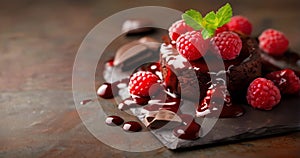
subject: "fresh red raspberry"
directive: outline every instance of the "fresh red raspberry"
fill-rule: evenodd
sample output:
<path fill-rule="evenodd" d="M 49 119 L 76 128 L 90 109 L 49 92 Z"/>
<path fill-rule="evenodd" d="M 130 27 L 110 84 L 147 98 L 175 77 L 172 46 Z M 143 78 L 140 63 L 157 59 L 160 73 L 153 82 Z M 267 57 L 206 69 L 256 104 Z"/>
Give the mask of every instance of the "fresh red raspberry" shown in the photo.
<path fill-rule="evenodd" d="M 179 53 L 183 56 L 190 61 L 196 60 L 200 58 L 205 55 L 208 49 L 209 44 L 208 44 L 207 40 L 204 40 L 201 33 L 196 31 L 190 31 L 192 32 L 187 32 L 178 37 L 176 41 L 176 47 Z"/>
<path fill-rule="evenodd" d="M 144 71 L 138 71 L 131 76 L 128 87 L 129 89 L 130 94 L 144 97 L 148 97 L 149 95 L 149 91 L 152 85 L 153 85 L 159 82 L 159 78 L 157 76 L 150 72 Z"/>
<path fill-rule="evenodd" d="M 297 76 L 293 70 L 289 69 L 283 69 L 285 70 L 275 71 L 270 73 L 266 75 L 266 78 L 274 82 L 274 84 L 278 87 L 282 94 L 294 94 L 300 91 L 300 80 L 298 76 Z"/>
<path fill-rule="evenodd" d="M 224 24 L 224 25 L 216 29 L 215 34 L 216 35 L 225 31 L 229 31 L 228 25 L 226 24 Z"/>
<path fill-rule="evenodd" d="M 243 35 L 247 35 L 247 36 L 251 35 L 252 29 L 252 25 L 249 20 L 245 17 L 241 16 L 233 16 L 229 22 L 227 24 L 229 30 L 232 31 L 236 32 Z"/>
<path fill-rule="evenodd" d="M 288 48 L 289 42 L 285 35 L 281 32 L 273 29 L 266 29 L 259 37 L 259 47 L 265 52 L 271 55 L 277 56 L 280 55 L 284 54 L 284 52 L 286 52 Z"/>
<path fill-rule="evenodd" d="M 193 31 L 194 29 L 186 24 L 184 21 L 185 20 L 179 20 L 174 23 L 172 25 L 169 29 L 169 35 L 171 39 L 171 40 L 176 41 L 177 39 L 180 35 L 185 33 L 189 31 Z"/>
<path fill-rule="evenodd" d="M 230 60 L 234 59 L 239 55 L 242 48 L 242 41 L 239 36 L 235 33 L 230 31 L 226 31 L 221 33 L 220 33 L 215 36 L 211 39 L 211 44 L 213 49 L 215 53 L 219 54 L 225 60 Z"/>
<path fill-rule="evenodd" d="M 255 108 L 267 110 L 271 110 L 273 107 L 279 103 L 281 99 L 281 95 L 279 90 L 274 84 L 272 81 L 264 78 L 257 78 L 249 85 L 248 89 L 246 99 L 247 97 L 248 104 Z"/>

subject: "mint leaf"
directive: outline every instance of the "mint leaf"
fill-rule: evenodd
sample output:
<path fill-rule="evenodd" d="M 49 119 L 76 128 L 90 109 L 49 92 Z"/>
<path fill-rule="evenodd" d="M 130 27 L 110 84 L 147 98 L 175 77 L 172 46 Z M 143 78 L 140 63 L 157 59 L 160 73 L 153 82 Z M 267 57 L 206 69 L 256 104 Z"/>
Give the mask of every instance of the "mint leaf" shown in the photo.
<path fill-rule="evenodd" d="M 196 30 L 200 30 L 202 28 L 201 24 L 203 19 L 202 20 L 202 16 L 201 13 L 195 10 L 191 9 L 187 11 L 182 15 L 182 19 L 186 22 L 185 23 L 191 27 Z"/>
<path fill-rule="evenodd" d="M 216 15 L 218 19 L 218 26 L 220 27 L 229 22 L 231 17 L 232 17 L 232 9 L 229 3 L 225 3 L 227 4 L 225 5 L 218 10 L 216 14 Z"/>
<path fill-rule="evenodd" d="M 213 36 L 215 32 L 215 30 L 213 29 L 203 29 L 201 32 L 203 39 L 205 39 L 205 40 Z"/>
<path fill-rule="evenodd" d="M 186 14 L 193 18 L 196 22 L 201 23 L 202 21 L 202 17 L 201 13 L 196 10 L 191 9 L 185 12 L 185 14 Z"/>
<path fill-rule="evenodd" d="M 229 22 L 231 17 L 232 17 L 232 9 L 229 3 L 226 3 L 224 6 L 219 9 L 216 13 L 213 11 L 212 11 L 207 14 L 206 14 L 204 18 L 202 17 L 201 13 L 195 10 L 191 9 L 187 11 L 182 15 L 182 19 L 184 20 L 186 24 L 190 26 L 195 30 L 201 30 L 202 28 L 202 35 L 204 39 L 206 39 L 212 37 L 215 33 L 216 29 L 220 27 Z"/>
<path fill-rule="evenodd" d="M 217 25 L 216 25 L 218 21 L 218 19 L 216 15 L 212 10 L 211 12 L 210 12 L 207 14 L 206 15 L 204 18 L 205 23 L 205 27 L 206 29 L 211 28 L 209 29 L 217 28 Z"/>

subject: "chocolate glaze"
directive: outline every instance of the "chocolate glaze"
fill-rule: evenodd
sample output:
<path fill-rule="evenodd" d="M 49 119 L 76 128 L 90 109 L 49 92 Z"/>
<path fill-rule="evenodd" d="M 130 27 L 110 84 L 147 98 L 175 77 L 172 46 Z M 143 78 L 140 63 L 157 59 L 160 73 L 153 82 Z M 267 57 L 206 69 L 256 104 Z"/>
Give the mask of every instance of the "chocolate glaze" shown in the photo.
<path fill-rule="evenodd" d="M 244 114 L 244 111 L 242 107 L 233 103 L 231 97 L 227 88 L 224 80 L 220 79 L 216 79 L 218 80 L 212 84 L 209 88 L 206 95 L 202 101 L 200 103 L 196 111 L 196 115 L 199 117 L 207 116 L 208 117 L 214 117 L 227 118 L 238 117 Z M 218 112 L 220 112 L 220 116 L 217 116 Z"/>

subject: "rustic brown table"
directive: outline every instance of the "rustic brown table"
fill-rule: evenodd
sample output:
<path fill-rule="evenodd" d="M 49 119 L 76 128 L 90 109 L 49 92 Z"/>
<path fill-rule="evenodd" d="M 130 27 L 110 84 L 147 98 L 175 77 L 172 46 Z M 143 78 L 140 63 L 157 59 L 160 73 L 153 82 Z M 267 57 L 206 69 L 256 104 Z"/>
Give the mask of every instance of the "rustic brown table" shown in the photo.
<path fill-rule="evenodd" d="M 173 1 L 169 0 L 159 1 L 98 1 L 88 0 L 42 1 L 26 0 L 22 1 L 12 0 L 0 1 L 0 117 L 0 157 L 146 157 L 251 157 L 300 157 L 300 133 L 296 132 L 282 135 L 215 146 L 181 151 L 171 151 L 165 148 L 161 148 L 150 152 L 138 153 L 130 153 L 114 149 L 105 145 L 90 134 L 83 124 L 75 108 L 72 95 L 72 68 L 76 53 L 86 34 L 98 23 L 103 19 L 119 11 L 133 7 L 151 5 L 169 7 L 183 11 L 189 8 L 196 8 L 206 12 L 212 9 L 216 10 L 220 6 L 226 1 Z M 296 0 L 271 0 L 257 1 L 253 0 L 237 1 L 230 1 L 234 9 L 234 13 L 246 15 L 254 24 L 254 35 L 258 35 L 264 28 L 271 27 L 284 31 L 291 41 L 290 45 L 293 50 L 300 52 L 300 23 L 299 19 L 300 11 L 300 1 Z"/>

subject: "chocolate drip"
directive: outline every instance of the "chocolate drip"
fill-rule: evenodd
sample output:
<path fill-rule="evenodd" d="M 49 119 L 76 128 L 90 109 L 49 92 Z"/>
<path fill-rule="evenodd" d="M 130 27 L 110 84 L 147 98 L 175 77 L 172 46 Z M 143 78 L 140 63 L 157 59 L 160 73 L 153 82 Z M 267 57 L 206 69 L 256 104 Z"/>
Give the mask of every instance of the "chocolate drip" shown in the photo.
<path fill-rule="evenodd" d="M 118 126 L 122 124 L 123 124 L 124 120 L 122 118 L 118 116 L 112 115 L 113 116 L 108 116 L 105 121 L 106 124 L 112 126 Z"/>
<path fill-rule="evenodd" d="M 123 129 L 126 131 L 133 132 L 137 132 L 142 130 L 142 126 L 140 125 L 141 124 L 135 121 L 127 121 L 129 122 L 125 122 L 123 126 Z"/>

